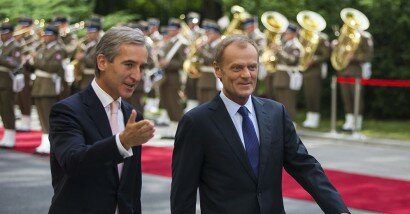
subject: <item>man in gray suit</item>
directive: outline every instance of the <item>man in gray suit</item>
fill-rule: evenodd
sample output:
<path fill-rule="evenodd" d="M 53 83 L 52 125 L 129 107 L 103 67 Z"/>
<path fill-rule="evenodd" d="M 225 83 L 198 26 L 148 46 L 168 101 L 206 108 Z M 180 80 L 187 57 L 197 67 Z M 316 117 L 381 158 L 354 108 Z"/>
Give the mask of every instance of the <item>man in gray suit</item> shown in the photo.
<path fill-rule="evenodd" d="M 172 213 L 195 213 L 197 189 L 200 193 L 201 213 L 250 213 L 254 214 L 263 213 L 284 213 L 282 193 L 282 169 L 285 168 L 314 198 L 325 213 L 345 213 L 349 212 L 339 194 L 329 181 L 320 165 L 315 158 L 310 155 L 296 133 L 294 126 L 283 105 L 272 100 L 252 96 L 256 86 L 258 71 L 258 54 L 256 44 L 245 36 L 236 35 L 225 39 L 218 45 L 215 56 L 214 68 L 217 77 L 222 81 L 223 89 L 213 100 L 194 109 L 184 115 L 179 124 L 175 139 L 172 166 L 171 209 Z"/>

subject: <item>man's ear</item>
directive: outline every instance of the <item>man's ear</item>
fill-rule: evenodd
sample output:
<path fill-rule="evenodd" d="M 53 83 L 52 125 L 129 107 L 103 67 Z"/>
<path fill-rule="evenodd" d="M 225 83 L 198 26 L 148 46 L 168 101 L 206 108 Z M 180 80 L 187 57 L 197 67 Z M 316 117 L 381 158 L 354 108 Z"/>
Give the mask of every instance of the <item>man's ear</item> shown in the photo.
<path fill-rule="evenodd" d="M 99 54 L 97 57 L 97 66 L 100 71 L 105 71 L 107 66 L 108 62 L 107 58 L 102 54 Z"/>
<path fill-rule="evenodd" d="M 221 69 L 216 61 L 214 61 L 213 64 L 215 75 L 216 77 L 220 79 L 222 77 L 221 70 Z"/>

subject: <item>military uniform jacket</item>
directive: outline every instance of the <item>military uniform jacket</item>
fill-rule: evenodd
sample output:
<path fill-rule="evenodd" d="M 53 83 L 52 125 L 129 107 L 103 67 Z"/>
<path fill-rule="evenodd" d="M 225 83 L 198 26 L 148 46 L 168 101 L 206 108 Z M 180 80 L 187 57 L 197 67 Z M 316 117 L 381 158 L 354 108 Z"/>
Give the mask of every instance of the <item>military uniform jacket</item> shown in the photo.
<path fill-rule="evenodd" d="M 257 44 L 259 53 L 262 53 L 263 50 L 266 45 L 266 41 L 265 36 L 257 27 L 255 30 L 248 35 L 249 38 L 253 40 Z"/>
<path fill-rule="evenodd" d="M 95 69 L 95 65 L 96 57 L 95 59 L 96 47 L 97 41 L 91 41 L 85 44 L 85 46 L 84 59 L 83 57 L 82 62 L 83 63 L 85 68 L 88 69 Z"/>
<path fill-rule="evenodd" d="M 158 32 L 160 31 L 157 31 L 153 32 L 150 36 L 150 37 L 154 43 L 157 43 L 162 40 L 163 36 Z"/>
<path fill-rule="evenodd" d="M 40 48 L 35 58 L 33 58 L 33 65 L 37 71 L 39 70 L 48 74 L 61 77 L 63 82 L 64 70 L 62 66 L 62 60 L 66 57 L 66 53 L 62 46 L 57 42 L 53 42 L 47 45 L 43 44 Z M 48 97 L 57 96 L 58 94 L 55 89 L 55 85 L 53 79 L 49 77 L 42 77 L 36 74 L 36 78 L 33 84 L 32 95 L 34 97 Z"/>
<path fill-rule="evenodd" d="M 185 55 L 184 50 L 186 46 L 182 44 L 175 53 L 173 57 L 171 59 L 169 63 L 164 69 L 165 79 L 164 84 L 172 84 L 170 85 L 176 84 L 181 85 L 180 81 L 179 70 L 182 69 L 182 66 L 185 59 Z M 177 36 L 176 36 L 172 38 L 162 47 L 161 52 L 163 53 L 163 57 L 166 57 L 173 47 L 178 41 L 178 40 Z"/>
<path fill-rule="evenodd" d="M 282 65 L 287 67 L 292 68 L 296 67 L 298 65 L 302 50 L 302 46 L 296 37 L 293 39 L 288 41 L 284 44 L 283 49 L 277 53 L 278 65 L 278 70 L 275 74 L 274 85 L 274 87 L 281 88 L 289 88 L 290 78 L 288 74 L 286 69 L 282 69 L 281 66 Z"/>
<path fill-rule="evenodd" d="M 21 62 L 21 47 L 19 43 L 13 39 L 11 39 L 1 44 L 0 49 L 0 88 L 3 89 L 7 88 L 10 89 L 12 88 L 12 82 L 11 74 L 10 72 L 19 67 Z"/>
<path fill-rule="evenodd" d="M 67 54 L 67 57 L 71 57 L 71 56 L 74 52 L 76 49 L 78 43 L 78 39 L 76 35 L 72 33 L 66 33 L 68 34 L 64 34 L 60 37 L 60 41 L 59 41 L 65 50 Z"/>
<path fill-rule="evenodd" d="M 219 39 L 217 40 L 216 40 L 211 43 L 207 43 L 203 48 L 199 50 L 198 56 L 201 62 L 202 66 L 202 71 L 200 67 L 201 75 L 200 79 L 199 77 L 197 88 L 205 88 L 216 89 L 216 77 L 213 71 L 213 64 L 216 47 L 219 43 L 221 40 Z"/>
<path fill-rule="evenodd" d="M 330 54 L 330 46 L 327 34 L 321 33 L 319 35 L 319 42 L 316 50 L 314 56 L 313 56 L 311 65 L 308 67 L 306 71 L 303 72 L 304 76 L 321 76 L 321 68 L 324 62 L 325 64 L 329 58 Z"/>
<path fill-rule="evenodd" d="M 353 57 L 348 65 L 341 74 L 341 76 L 357 77 L 361 78 L 362 72 L 361 64 L 366 62 L 370 62 L 373 57 L 374 50 L 373 49 L 373 40 L 371 34 L 367 32 L 362 32 L 360 42 L 355 52 Z"/>

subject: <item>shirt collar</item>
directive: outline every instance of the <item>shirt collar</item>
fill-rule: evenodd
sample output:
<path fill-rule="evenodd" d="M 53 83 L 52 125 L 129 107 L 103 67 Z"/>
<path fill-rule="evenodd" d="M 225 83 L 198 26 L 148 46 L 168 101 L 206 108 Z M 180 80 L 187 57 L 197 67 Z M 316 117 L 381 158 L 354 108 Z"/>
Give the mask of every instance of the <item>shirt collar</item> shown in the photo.
<path fill-rule="evenodd" d="M 99 86 L 94 78 L 91 84 L 91 85 L 97 96 L 103 105 L 104 108 L 108 107 L 114 100 L 111 96 L 107 93 Z M 121 106 L 121 97 L 120 97 L 116 100 L 119 102 L 119 106 Z"/>
<path fill-rule="evenodd" d="M 220 94 L 220 96 L 226 107 L 230 116 L 233 117 L 238 111 L 241 106 L 235 102 L 229 99 L 223 92 L 223 89 Z M 251 96 L 250 96 L 247 102 L 246 102 L 244 106 L 248 109 L 249 114 L 252 115 L 254 114 L 254 110 L 252 101 Z"/>

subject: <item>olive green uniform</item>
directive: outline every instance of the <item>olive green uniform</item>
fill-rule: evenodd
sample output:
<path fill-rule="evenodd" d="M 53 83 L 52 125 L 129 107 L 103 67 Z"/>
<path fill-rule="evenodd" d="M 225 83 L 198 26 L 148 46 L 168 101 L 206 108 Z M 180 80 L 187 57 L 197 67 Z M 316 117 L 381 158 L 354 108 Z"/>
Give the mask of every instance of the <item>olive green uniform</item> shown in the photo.
<path fill-rule="evenodd" d="M 328 37 L 325 33 L 319 33 L 319 42 L 316 50 L 312 59 L 311 63 L 307 69 L 303 73 L 303 87 L 305 100 L 306 104 L 306 108 L 308 112 L 320 112 L 321 99 L 322 83 L 322 71 L 323 67 L 329 58 L 330 52 L 330 47 Z"/>
<path fill-rule="evenodd" d="M 95 76 L 95 72 L 96 64 L 95 66 L 96 59 L 95 54 L 96 50 L 96 46 L 98 41 L 92 41 L 84 43 L 84 49 L 85 47 L 84 53 L 84 57 L 81 61 L 82 66 L 83 64 L 82 71 L 81 79 L 79 82 L 79 86 L 81 90 L 83 90 L 88 87 L 90 83 L 91 83 Z"/>
<path fill-rule="evenodd" d="M 15 94 L 13 91 L 13 86 L 12 71 L 20 66 L 21 60 L 21 48 L 19 43 L 12 38 L 0 45 L 0 115 L 5 129 L 15 129 L 15 117 L 14 110 L 15 98 Z"/>
<path fill-rule="evenodd" d="M 167 110 L 169 117 L 172 121 L 179 121 L 181 118 L 183 113 L 183 109 L 181 104 L 181 100 L 179 94 L 181 84 L 181 80 L 179 72 L 182 68 L 183 63 L 185 58 L 185 52 L 184 54 L 185 45 L 181 45 L 175 53 L 171 59 L 169 63 L 164 69 L 164 80 L 160 87 L 160 102 L 159 107 Z M 163 46 L 161 51 L 163 52 L 165 57 L 166 57 L 173 47 L 179 43 L 178 36 L 172 38 Z"/>
<path fill-rule="evenodd" d="M 38 114 L 43 133 L 49 133 L 49 115 L 52 105 L 58 101 L 62 89 L 57 92 L 55 82 L 59 80 L 55 79 L 60 76 L 61 85 L 63 88 L 64 76 L 64 70 L 62 66 L 62 61 L 66 56 L 66 52 L 60 44 L 61 43 L 53 42 L 48 45 L 44 45 L 39 49 L 35 58 L 33 58 L 33 65 L 35 69 L 36 78 L 33 84 L 32 95 Z M 49 45 L 53 43 L 53 45 Z"/>
<path fill-rule="evenodd" d="M 200 104 L 207 102 L 213 99 L 217 92 L 217 80 L 215 74 L 214 75 L 213 63 L 216 47 L 221 40 L 219 39 L 212 42 L 213 43 L 208 43 L 201 48 L 198 54 L 200 61 L 203 62 L 200 68 L 201 75 L 198 80 L 198 89 L 197 87 L 198 100 Z"/>
<path fill-rule="evenodd" d="M 188 100 L 198 100 L 197 92 L 198 78 L 191 78 L 188 76 L 186 81 L 185 86 L 184 92 Z M 191 33 L 192 33 L 190 40 L 190 42 L 195 42 L 196 38 L 197 39 L 203 35 L 203 31 L 201 28 L 197 27 L 196 27 L 194 28 L 193 28 Z"/>
<path fill-rule="evenodd" d="M 24 86 L 23 90 L 18 93 L 17 94 L 17 103 L 19 106 L 21 113 L 28 116 L 31 114 L 32 101 L 31 92 L 32 86 L 32 82 L 30 77 L 33 72 L 34 72 L 34 68 L 28 63 L 23 64 L 23 71 L 25 83 L 25 88 Z M 22 45 L 22 50 L 23 54 L 30 54 L 31 51 L 35 51 L 35 49 L 38 44 L 38 38 L 34 35 L 30 35 L 30 34 L 23 38 Z M 32 41 L 35 40 L 37 41 Z"/>
<path fill-rule="evenodd" d="M 372 36 L 367 32 L 363 32 L 361 38 L 359 45 L 347 67 L 340 72 L 339 75 L 345 77 L 362 78 L 362 68 L 361 66 L 363 63 L 370 62 L 373 56 L 374 51 L 373 48 L 373 43 Z M 354 106 L 355 88 L 354 84 L 341 84 L 340 86 L 343 103 L 345 114 L 354 114 Z M 359 114 L 363 114 L 364 106 L 364 92 L 362 89 L 360 94 L 359 109 Z"/>
<path fill-rule="evenodd" d="M 278 51 L 277 56 L 278 61 L 277 72 L 275 73 L 274 84 L 274 88 L 275 94 L 277 101 L 283 104 L 286 108 L 289 113 L 290 117 L 294 120 L 296 116 L 296 99 L 297 91 L 290 89 L 290 77 L 288 73 L 298 69 L 297 67 L 301 55 L 302 47 L 299 41 L 295 38 L 286 42 L 283 46 L 282 50 Z"/>

